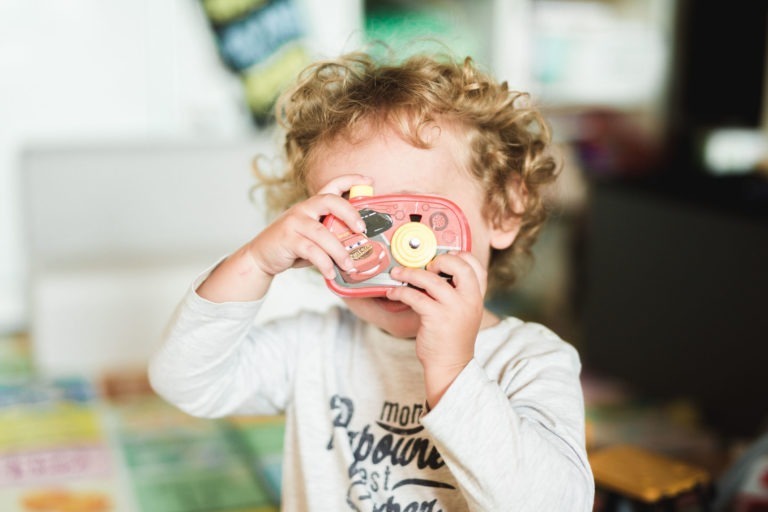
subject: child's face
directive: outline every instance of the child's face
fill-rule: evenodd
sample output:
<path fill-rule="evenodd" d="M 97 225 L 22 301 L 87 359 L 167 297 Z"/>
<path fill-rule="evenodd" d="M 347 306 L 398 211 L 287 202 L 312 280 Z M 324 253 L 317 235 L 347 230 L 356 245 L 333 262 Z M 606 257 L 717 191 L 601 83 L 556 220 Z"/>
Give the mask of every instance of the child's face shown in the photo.
<path fill-rule="evenodd" d="M 431 130 L 435 137 L 430 148 L 422 149 L 413 146 L 402 138 L 399 133 L 385 126 L 377 131 L 369 130 L 352 143 L 340 138 L 320 149 L 308 171 L 309 192 L 314 193 L 330 180 L 342 175 L 359 173 L 373 178 L 374 195 L 415 193 L 440 195 L 453 201 L 461 208 L 470 225 L 472 236 L 472 253 L 487 271 L 491 247 L 504 248 L 514 240 L 514 233 L 495 229 L 482 215 L 485 194 L 479 182 L 469 174 L 467 167 L 469 150 L 459 131 L 449 125 L 441 125 L 439 130 Z M 404 304 L 381 298 L 344 299 L 351 311 L 361 318 L 397 337 L 414 337 L 419 327 L 419 316 Z"/>

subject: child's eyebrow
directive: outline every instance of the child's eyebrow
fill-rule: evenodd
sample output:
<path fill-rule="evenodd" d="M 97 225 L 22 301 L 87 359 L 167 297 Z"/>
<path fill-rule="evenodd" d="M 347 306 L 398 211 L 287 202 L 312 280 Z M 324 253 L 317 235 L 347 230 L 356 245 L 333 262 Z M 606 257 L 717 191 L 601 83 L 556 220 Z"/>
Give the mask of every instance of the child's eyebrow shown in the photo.
<path fill-rule="evenodd" d="M 423 191 L 418 191 L 410 189 L 402 189 L 392 192 L 393 194 L 408 195 L 422 195 L 428 192 Z"/>

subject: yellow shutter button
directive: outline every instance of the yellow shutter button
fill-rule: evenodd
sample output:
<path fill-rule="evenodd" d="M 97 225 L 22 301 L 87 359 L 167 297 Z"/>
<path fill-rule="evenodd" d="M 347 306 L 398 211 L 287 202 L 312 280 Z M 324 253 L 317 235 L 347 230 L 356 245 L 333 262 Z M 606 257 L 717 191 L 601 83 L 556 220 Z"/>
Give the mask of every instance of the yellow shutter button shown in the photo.
<path fill-rule="evenodd" d="M 403 225 L 396 230 L 392 237 L 390 251 L 395 260 L 404 267 L 415 268 L 425 267 L 436 255 L 437 247 L 437 243 L 435 235 L 429 227 L 423 224 L 416 222 L 410 222 Z"/>
<path fill-rule="evenodd" d="M 349 198 L 351 199 L 357 197 L 369 197 L 373 196 L 373 187 L 369 185 L 353 185 L 349 191 Z"/>

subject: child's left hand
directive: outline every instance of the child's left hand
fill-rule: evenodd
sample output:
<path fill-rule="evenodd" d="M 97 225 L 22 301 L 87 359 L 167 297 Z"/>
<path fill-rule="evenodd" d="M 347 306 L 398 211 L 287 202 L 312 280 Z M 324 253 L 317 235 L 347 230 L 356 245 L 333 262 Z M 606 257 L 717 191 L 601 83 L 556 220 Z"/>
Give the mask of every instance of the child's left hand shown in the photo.
<path fill-rule="evenodd" d="M 420 324 L 416 337 L 416 353 L 424 368 L 428 404 L 433 408 L 448 387 L 474 356 L 474 346 L 484 313 L 484 298 L 487 281 L 487 273 L 483 266 L 472 254 L 451 252 L 439 255 L 425 269 L 394 267 L 391 272 L 392 277 L 414 287 L 404 286 L 390 289 L 387 293 L 387 299 L 400 301 L 410 306 L 420 317 Z M 450 280 L 440 276 L 441 272 L 452 276 Z"/>

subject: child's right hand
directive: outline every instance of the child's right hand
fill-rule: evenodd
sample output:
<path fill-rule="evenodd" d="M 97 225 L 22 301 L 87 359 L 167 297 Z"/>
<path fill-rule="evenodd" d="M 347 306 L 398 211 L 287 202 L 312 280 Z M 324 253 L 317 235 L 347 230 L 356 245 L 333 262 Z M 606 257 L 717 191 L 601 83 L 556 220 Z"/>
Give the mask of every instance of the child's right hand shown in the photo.
<path fill-rule="evenodd" d="M 362 234 L 365 230 L 365 224 L 356 208 L 340 196 L 354 185 L 371 183 L 371 179 L 361 175 L 343 175 L 329 182 L 310 198 L 293 206 L 286 211 L 248 244 L 248 251 L 258 266 L 265 274 L 273 276 L 290 268 L 314 265 L 325 277 L 332 279 L 335 275 L 334 262 L 347 271 L 353 268 L 353 262 L 346 250 L 337 237 L 328 230 L 320 221 L 327 215 L 333 215 L 342 221 L 353 230 Z"/>
<path fill-rule="evenodd" d="M 197 291 L 200 296 L 214 302 L 226 302 L 258 300 L 264 296 L 274 276 L 288 269 L 313 265 L 327 278 L 335 277 L 334 261 L 347 272 L 353 268 L 353 263 L 342 243 L 320 221 L 324 216 L 333 215 L 358 232 L 364 232 L 365 226 L 359 213 L 342 195 L 354 185 L 363 184 L 369 185 L 373 183 L 369 177 L 351 174 L 337 177 L 324 185 L 316 194 L 288 209 L 247 244 L 231 255 L 215 269 Z"/>

